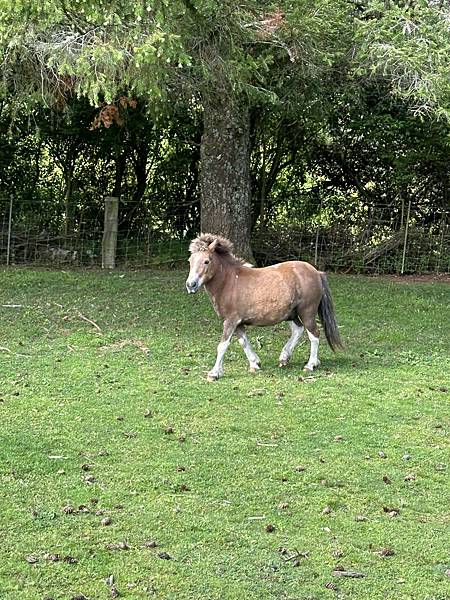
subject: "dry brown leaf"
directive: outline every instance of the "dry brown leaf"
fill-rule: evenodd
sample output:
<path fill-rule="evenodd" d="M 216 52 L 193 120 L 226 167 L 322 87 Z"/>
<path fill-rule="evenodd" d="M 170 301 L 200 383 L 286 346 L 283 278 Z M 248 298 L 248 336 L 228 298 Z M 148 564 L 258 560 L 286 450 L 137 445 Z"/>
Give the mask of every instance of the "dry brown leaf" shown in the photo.
<path fill-rule="evenodd" d="M 377 552 L 380 556 L 385 557 L 394 556 L 395 554 L 394 550 L 393 550 L 389 548 L 382 548 Z"/>
<path fill-rule="evenodd" d="M 110 543 L 105 547 L 109 550 L 118 550 L 125 551 L 130 549 L 130 547 L 126 541 L 122 541 L 115 543 Z"/>
<path fill-rule="evenodd" d="M 38 558 L 34 555 L 29 555 L 25 557 L 25 559 L 28 563 L 33 564 L 37 563 L 38 562 Z"/>
<path fill-rule="evenodd" d="M 67 555 L 63 557 L 63 562 L 70 564 L 75 564 L 78 562 L 77 559 L 72 556 L 68 555 Z"/>
<path fill-rule="evenodd" d="M 340 568 L 333 571 L 332 570 L 332 575 L 336 577 L 360 578 L 363 578 L 367 576 L 366 574 L 360 572 L 341 570 Z"/>
<path fill-rule="evenodd" d="M 59 562 L 60 560 L 60 555 L 58 554 L 45 554 L 44 557 L 44 559 L 49 561 L 52 562 Z"/>

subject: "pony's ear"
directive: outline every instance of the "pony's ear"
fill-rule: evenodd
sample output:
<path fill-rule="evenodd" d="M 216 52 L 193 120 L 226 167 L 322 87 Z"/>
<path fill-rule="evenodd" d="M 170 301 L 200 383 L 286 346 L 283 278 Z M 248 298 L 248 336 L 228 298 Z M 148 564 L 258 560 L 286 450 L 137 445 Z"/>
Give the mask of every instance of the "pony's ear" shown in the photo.
<path fill-rule="evenodd" d="M 213 242 L 210 243 L 208 247 L 208 251 L 211 252 L 213 252 L 215 250 L 218 243 L 218 240 L 216 239 L 214 239 Z"/>

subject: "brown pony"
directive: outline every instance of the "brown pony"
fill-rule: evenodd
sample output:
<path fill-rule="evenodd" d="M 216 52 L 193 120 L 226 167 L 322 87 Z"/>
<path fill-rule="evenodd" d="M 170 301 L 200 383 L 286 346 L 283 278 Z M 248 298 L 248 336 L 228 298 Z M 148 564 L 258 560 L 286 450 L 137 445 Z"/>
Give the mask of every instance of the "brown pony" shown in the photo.
<path fill-rule="evenodd" d="M 216 363 L 208 375 L 208 380 L 215 380 L 223 375 L 223 358 L 233 335 L 236 335 L 248 359 L 251 371 L 259 370 L 260 360 L 252 348 L 245 333 L 245 325 L 267 326 L 288 320 L 292 332 L 279 357 L 279 364 L 281 368 L 287 364 L 305 328 L 311 344 L 309 360 L 304 368 L 310 372 L 321 364 L 318 358 L 319 333 L 315 318 L 318 314 L 324 328 L 326 338 L 333 351 L 342 346 L 334 311 L 332 299 L 325 273 L 318 271 L 308 263 L 300 261 L 290 261 L 263 268 L 255 268 L 233 255 L 233 243 L 222 237 L 211 234 L 202 234 L 190 243 L 190 271 L 186 283 L 187 293 L 195 293 L 204 285 L 211 299 L 214 309 L 223 322 L 223 334 L 217 349 Z"/>

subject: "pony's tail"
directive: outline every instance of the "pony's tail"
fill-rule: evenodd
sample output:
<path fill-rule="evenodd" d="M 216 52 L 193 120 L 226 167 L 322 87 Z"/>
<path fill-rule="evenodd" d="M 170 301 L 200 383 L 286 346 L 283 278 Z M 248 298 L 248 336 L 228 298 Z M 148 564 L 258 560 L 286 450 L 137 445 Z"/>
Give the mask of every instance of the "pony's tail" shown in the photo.
<path fill-rule="evenodd" d="M 324 329 L 325 335 L 329 345 L 333 351 L 343 347 L 335 314 L 331 291 L 328 284 L 326 274 L 321 272 L 322 292 L 322 297 L 318 309 L 319 317 Z"/>

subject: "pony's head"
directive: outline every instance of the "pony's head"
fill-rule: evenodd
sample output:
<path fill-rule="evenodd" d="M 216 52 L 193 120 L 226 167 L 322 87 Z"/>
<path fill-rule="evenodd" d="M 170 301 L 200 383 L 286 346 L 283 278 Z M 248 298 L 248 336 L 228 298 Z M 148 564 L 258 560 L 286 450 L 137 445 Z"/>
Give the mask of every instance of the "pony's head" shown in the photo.
<path fill-rule="evenodd" d="M 186 288 L 189 293 L 194 293 L 198 291 L 202 285 L 211 280 L 214 276 L 217 264 L 217 254 L 232 256 L 233 245 L 229 240 L 213 234 L 202 234 L 192 241 L 189 247 L 191 255 L 189 259 L 190 267 L 189 275 L 186 281 Z"/>

